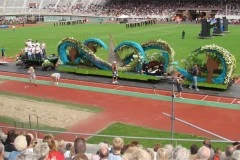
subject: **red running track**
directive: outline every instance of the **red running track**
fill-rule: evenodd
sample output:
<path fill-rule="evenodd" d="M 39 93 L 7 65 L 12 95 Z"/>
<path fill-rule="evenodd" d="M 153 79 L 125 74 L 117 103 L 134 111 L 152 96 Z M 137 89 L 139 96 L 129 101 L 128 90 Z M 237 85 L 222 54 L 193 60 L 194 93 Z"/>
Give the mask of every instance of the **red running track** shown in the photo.
<path fill-rule="evenodd" d="M 167 90 L 158 90 L 158 89 L 154 91 L 153 89 L 143 88 L 133 87 L 129 86 L 125 86 L 110 84 L 103 83 L 91 82 L 76 80 L 65 79 L 61 79 L 61 82 L 66 83 L 81 85 L 86 86 L 97 87 L 111 89 L 127 91 L 152 94 L 157 94 L 167 96 L 172 96 L 172 92 Z M 200 100 L 218 102 L 223 103 L 236 104 L 240 104 L 240 98 L 234 98 L 217 96 L 213 96 L 201 94 L 196 93 L 198 92 L 194 92 L 190 93 L 186 92 L 181 95 L 185 98 Z M 28 76 L 23 74 L 12 73 L 8 72 L 0 72 L 0 75 L 4 75 L 17 77 L 28 78 Z M 41 76 L 37 76 L 39 80 L 43 80 L 50 81 L 50 78 Z"/>
<path fill-rule="evenodd" d="M 171 102 L 127 96 L 118 95 L 95 92 L 72 89 L 43 85 L 33 86 L 25 88 L 26 83 L 14 81 L 6 81 L 0 84 L 0 91 L 6 91 L 19 94 L 28 95 L 61 101 L 80 104 L 85 104 L 93 106 L 97 106 L 103 108 L 103 112 L 97 114 L 68 128 L 68 131 L 90 133 L 96 133 L 112 123 L 117 122 L 128 123 L 136 125 L 164 130 L 170 130 L 170 119 L 162 115 L 162 112 L 171 113 Z M 238 140 L 240 131 L 239 125 L 238 117 L 240 116 L 240 110 L 225 109 L 209 107 L 198 105 L 179 103 L 175 103 L 176 113 L 176 117 L 180 118 L 215 133 L 232 140 Z M 154 90 L 122 86 L 124 87 L 113 85 L 79 81 L 67 80 L 60 80 L 65 83 L 71 83 L 90 86 L 94 86 L 104 88 L 116 88 L 124 90 L 130 90 L 136 92 L 149 93 L 153 93 Z M 175 124 L 175 128 L 176 132 L 193 134 L 205 136 L 210 136 L 198 130 L 194 129 L 176 121 Z M 157 90 L 157 94 L 171 95 L 170 92 Z M 26 75 L 14 74 L 13 73 L 9 74 L 3 73 L 6 75 L 21 77 L 26 77 Z M 40 79 L 45 80 L 49 80 L 47 77 L 37 77 Z M 192 96 L 196 97 L 196 95 L 190 94 L 185 96 Z M 69 137 L 71 141 L 73 137 Z"/>

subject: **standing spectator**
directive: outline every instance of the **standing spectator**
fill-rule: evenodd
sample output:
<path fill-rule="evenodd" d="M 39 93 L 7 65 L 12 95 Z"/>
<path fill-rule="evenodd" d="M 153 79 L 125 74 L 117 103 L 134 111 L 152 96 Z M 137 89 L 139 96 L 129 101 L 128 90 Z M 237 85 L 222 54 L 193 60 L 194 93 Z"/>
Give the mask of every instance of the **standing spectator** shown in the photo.
<path fill-rule="evenodd" d="M 199 90 L 197 86 L 197 76 L 199 71 L 198 68 L 197 64 L 195 64 L 192 70 L 192 75 L 193 77 L 191 85 L 190 84 L 189 89 L 193 90 L 192 89 L 193 85 L 198 92 Z"/>
<path fill-rule="evenodd" d="M 179 95 L 179 98 L 183 99 L 182 95 L 183 87 L 182 88 L 183 79 L 181 74 L 178 74 L 176 81 L 176 84 L 178 93 L 173 96 L 176 97 Z"/>
<path fill-rule="evenodd" d="M 28 46 L 29 45 L 25 44 L 24 51 L 25 55 L 24 53 L 25 56 L 25 59 L 28 59 Z"/>
<path fill-rule="evenodd" d="M 3 47 L 1 47 L 2 58 L 2 62 L 5 62 L 5 48 Z"/>
<path fill-rule="evenodd" d="M 32 46 L 28 45 L 28 59 L 32 59 Z M 30 42 L 29 41 L 29 43 L 30 43 Z"/>
<path fill-rule="evenodd" d="M 41 46 L 42 53 L 41 51 L 40 53 L 42 54 L 42 58 L 46 58 L 46 43 L 45 45 L 44 41 L 42 41 Z"/>
<path fill-rule="evenodd" d="M 117 68 L 116 61 L 113 61 L 112 68 L 112 72 L 113 76 L 112 81 L 113 84 L 117 84 L 118 82 L 117 83 L 118 73 Z"/>
<path fill-rule="evenodd" d="M 36 48 L 34 43 L 33 42 L 31 49 L 31 55 L 32 59 L 36 59 Z"/>
<path fill-rule="evenodd" d="M 34 68 L 31 66 L 28 71 L 30 83 L 31 85 L 32 81 L 34 85 L 37 86 L 36 81 L 36 77 Z"/>
<path fill-rule="evenodd" d="M 35 55 L 36 59 L 39 59 L 37 60 L 41 59 L 41 49 L 38 42 L 37 44 L 36 42 Z"/>

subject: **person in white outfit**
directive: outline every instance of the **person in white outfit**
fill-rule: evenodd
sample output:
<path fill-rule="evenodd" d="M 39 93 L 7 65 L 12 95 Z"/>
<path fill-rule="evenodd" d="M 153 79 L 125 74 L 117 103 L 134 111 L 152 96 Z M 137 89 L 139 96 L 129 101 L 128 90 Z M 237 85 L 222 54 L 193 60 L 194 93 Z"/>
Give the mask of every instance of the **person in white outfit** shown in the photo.
<path fill-rule="evenodd" d="M 59 74 L 61 73 L 53 73 L 52 75 L 51 73 L 52 84 L 54 85 L 58 85 L 58 81 L 59 81 L 61 75 Z"/>

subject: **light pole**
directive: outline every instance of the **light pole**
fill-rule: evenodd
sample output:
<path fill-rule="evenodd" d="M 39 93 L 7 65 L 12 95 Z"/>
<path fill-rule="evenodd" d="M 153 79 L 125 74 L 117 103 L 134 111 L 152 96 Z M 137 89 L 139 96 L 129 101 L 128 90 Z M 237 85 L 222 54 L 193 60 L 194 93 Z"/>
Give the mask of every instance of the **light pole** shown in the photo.
<path fill-rule="evenodd" d="M 39 116 L 36 116 L 37 120 L 37 136 L 38 138 L 39 126 Z"/>
<path fill-rule="evenodd" d="M 174 127 L 175 113 L 174 98 L 175 97 L 174 94 L 174 77 L 171 78 L 172 88 L 172 104 L 171 108 L 172 106 L 171 110 L 172 108 L 171 122 L 171 142 L 173 145 L 174 131 Z"/>

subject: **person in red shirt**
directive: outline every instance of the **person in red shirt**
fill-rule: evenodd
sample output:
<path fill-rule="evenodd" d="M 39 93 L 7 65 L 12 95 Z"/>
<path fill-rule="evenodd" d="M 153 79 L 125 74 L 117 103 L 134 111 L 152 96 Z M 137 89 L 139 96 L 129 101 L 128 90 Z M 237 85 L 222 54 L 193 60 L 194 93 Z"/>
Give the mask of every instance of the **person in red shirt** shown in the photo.
<path fill-rule="evenodd" d="M 47 142 L 50 149 L 48 157 L 48 159 L 53 160 L 64 160 L 64 155 L 60 152 L 58 150 L 56 142 L 53 136 L 51 135 L 47 135 L 43 138 L 43 142 Z"/>
<path fill-rule="evenodd" d="M 220 160 L 221 159 L 222 151 L 218 148 L 216 148 L 214 152 L 215 153 L 213 159 L 214 160 Z"/>

